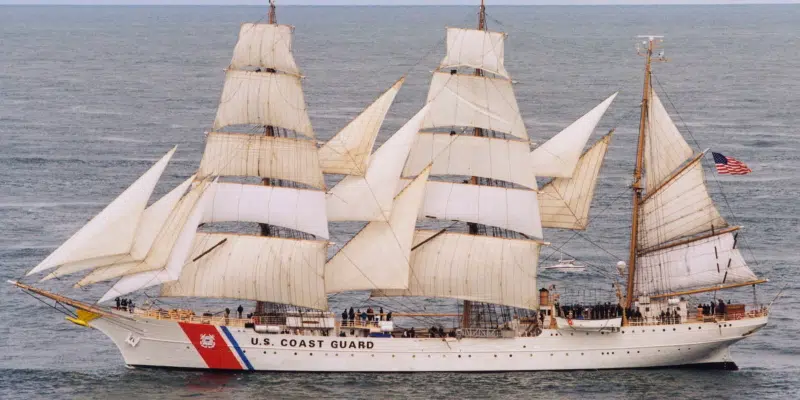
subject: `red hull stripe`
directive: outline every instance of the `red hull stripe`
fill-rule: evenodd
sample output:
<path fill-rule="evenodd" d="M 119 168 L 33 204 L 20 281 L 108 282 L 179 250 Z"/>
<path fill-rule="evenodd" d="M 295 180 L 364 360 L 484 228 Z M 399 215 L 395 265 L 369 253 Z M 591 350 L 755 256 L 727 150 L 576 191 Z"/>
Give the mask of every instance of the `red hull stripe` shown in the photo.
<path fill-rule="evenodd" d="M 243 369 L 240 363 L 227 344 L 224 337 L 215 326 L 211 325 L 178 322 L 180 326 L 209 368 L 217 369 L 238 370 Z"/>

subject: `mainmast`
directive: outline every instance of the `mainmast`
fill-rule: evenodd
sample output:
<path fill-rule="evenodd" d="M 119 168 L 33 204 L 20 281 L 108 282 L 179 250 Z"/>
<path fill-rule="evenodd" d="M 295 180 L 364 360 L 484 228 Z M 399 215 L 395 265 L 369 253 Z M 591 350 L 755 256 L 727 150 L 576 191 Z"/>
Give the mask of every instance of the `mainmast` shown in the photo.
<path fill-rule="evenodd" d="M 462 328 L 468 328 L 470 324 L 471 314 L 472 302 L 468 300 L 464 300 L 462 318 Z M 485 6 L 484 0 L 481 0 L 481 3 L 479 11 L 479 17 L 478 30 L 486 31 Z M 478 234 L 478 225 L 470 222 L 468 225 L 468 233 L 474 235 Z M 474 130 L 474 136 L 483 136 L 483 132 L 482 128 L 476 127 Z M 478 184 L 478 177 L 472 176 L 469 183 L 474 185 Z M 482 76 L 484 72 L 480 69 L 476 69 L 474 74 L 477 76 Z"/>
<path fill-rule="evenodd" d="M 645 54 L 639 53 L 645 57 L 645 69 L 642 102 L 641 103 L 640 125 L 637 148 L 636 164 L 634 172 L 632 188 L 633 192 L 631 228 L 629 262 L 626 297 L 625 298 L 625 304 L 626 308 L 631 308 L 633 297 L 637 249 L 637 242 L 639 223 L 639 211 L 642 200 L 642 193 L 643 187 L 641 183 L 645 141 L 645 133 L 648 116 L 651 87 L 651 65 L 652 57 L 656 44 L 656 40 L 660 40 L 664 36 L 638 36 L 641 38 L 647 38 L 647 48 Z"/>

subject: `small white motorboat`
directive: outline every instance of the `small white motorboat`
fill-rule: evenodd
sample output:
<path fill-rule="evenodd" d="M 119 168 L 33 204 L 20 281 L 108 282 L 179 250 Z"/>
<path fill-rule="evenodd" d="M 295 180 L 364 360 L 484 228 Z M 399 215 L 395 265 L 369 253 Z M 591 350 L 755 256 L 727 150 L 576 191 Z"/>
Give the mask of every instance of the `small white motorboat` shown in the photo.
<path fill-rule="evenodd" d="M 553 265 L 549 266 L 545 266 L 540 269 L 550 271 L 571 272 L 581 272 L 585 271 L 586 266 L 576 265 L 574 259 L 566 259 L 560 258 L 558 264 Z"/>

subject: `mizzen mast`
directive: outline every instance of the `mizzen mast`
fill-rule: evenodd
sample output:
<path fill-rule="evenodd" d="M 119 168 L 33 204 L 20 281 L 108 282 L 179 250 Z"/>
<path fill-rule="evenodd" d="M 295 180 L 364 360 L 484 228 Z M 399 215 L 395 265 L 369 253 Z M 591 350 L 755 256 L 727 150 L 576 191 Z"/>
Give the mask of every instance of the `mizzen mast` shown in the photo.
<path fill-rule="evenodd" d="M 640 36 L 638 37 L 648 39 L 642 43 L 648 45 L 644 52 L 639 51 L 639 55 L 645 56 L 645 69 L 643 91 L 641 106 L 640 123 L 637 148 L 636 163 L 634 171 L 632 187 L 633 193 L 631 228 L 629 262 L 628 275 L 625 302 L 626 308 L 630 308 L 633 302 L 633 295 L 636 264 L 637 248 L 637 242 L 639 222 L 639 210 L 642 199 L 642 195 L 643 187 L 641 183 L 644 154 L 646 124 L 647 124 L 651 87 L 651 66 L 653 51 L 655 50 L 657 41 L 661 41 L 662 36 Z"/>

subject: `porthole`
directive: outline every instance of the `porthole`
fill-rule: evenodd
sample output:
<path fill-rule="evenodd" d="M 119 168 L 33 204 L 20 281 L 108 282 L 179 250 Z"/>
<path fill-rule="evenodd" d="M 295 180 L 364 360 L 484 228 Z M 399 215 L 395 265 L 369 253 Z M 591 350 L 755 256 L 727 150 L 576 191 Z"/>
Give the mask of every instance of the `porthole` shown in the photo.
<path fill-rule="evenodd" d="M 691 330 L 693 328 L 689 327 L 688 330 Z"/>
<path fill-rule="evenodd" d="M 264 350 L 263 354 L 267 354 L 266 350 L 265 352 Z"/>
<path fill-rule="evenodd" d="M 574 333 L 570 333 L 571 336 L 574 336 Z"/>
<path fill-rule="evenodd" d="M 630 351 L 627 351 L 627 354 L 630 354 Z"/>
<path fill-rule="evenodd" d="M 567 356 L 569 356 L 569 353 L 564 354 Z"/>
<path fill-rule="evenodd" d="M 673 331 L 676 331 L 676 328 L 673 328 Z"/>
<path fill-rule="evenodd" d="M 335 357 L 338 357 L 338 353 L 335 353 Z"/>
<path fill-rule="evenodd" d="M 662 329 L 662 332 L 665 332 L 666 330 L 667 329 Z"/>
<path fill-rule="evenodd" d="M 376 356 L 373 354 L 370 356 L 374 358 Z"/>
<path fill-rule="evenodd" d="M 550 356 L 553 356 L 553 353 L 551 353 Z"/>
<path fill-rule="evenodd" d="M 412 358 L 415 358 L 416 356 L 417 355 L 412 355 Z"/>
<path fill-rule="evenodd" d="M 274 355 L 278 353 L 277 352 L 273 352 Z"/>
<path fill-rule="evenodd" d="M 523 348 L 527 348 L 526 344 L 525 346 L 524 344 Z"/>
<path fill-rule="evenodd" d="M 605 353 L 603 352 L 601 352 L 601 355 L 605 355 Z"/>
<path fill-rule="evenodd" d="M 309 353 L 309 356 L 313 356 L 313 353 Z"/>
<path fill-rule="evenodd" d="M 495 353 L 494 357 L 497 358 L 497 355 Z"/>
<path fill-rule="evenodd" d="M 637 351 L 637 354 L 641 353 L 639 352 L 641 351 Z"/>
<path fill-rule="evenodd" d="M 431 355 L 429 353 L 428 358 L 431 358 Z"/>
<path fill-rule="evenodd" d="M 243 349 L 243 353 L 246 353 L 248 351 L 244 350 Z"/>
<path fill-rule="evenodd" d="M 469 357 L 467 358 L 471 358 L 471 354 L 467 356 Z"/>
<path fill-rule="evenodd" d="M 582 357 L 584 354 L 585 353 L 581 353 Z"/>
<path fill-rule="evenodd" d="M 296 356 L 297 354 L 295 351 L 294 355 Z"/>
<path fill-rule="evenodd" d="M 354 357 L 354 354 L 351 354 L 351 357 Z"/>
<path fill-rule="evenodd" d="M 611 355 L 612 353 L 612 355 L 616 353 L 612 352 Z"/>
<path fill-rule="evenodd" d="M 395 355 L 393 353 L 392 358 L 395 358 Z"/>
<path fill-rule="evenodd" d="M 511 354 L 509 354 L 510 359 L 512 357 L 514 356 Z"/>
<path fill-rule="evenodd" d="M 458 358 L 461 358 L 461 355 L 458 355 Z"/>
<path fill-rule="evenodd" d="M 529 354 L 530 357 L 534 357 L 533 356 L 532 352 L 531 354 Z"/>
<path fill-rule="evenodd" d="M 328 353 L 325 353 L 326 358 L 328 355 Z"/>

